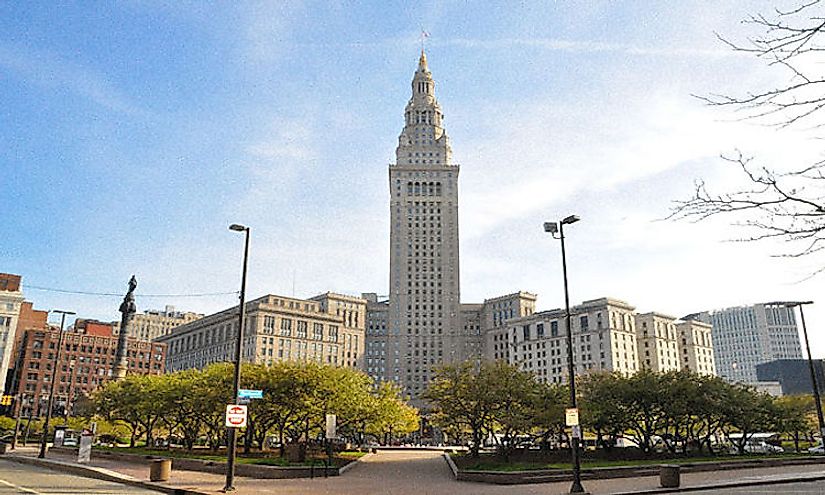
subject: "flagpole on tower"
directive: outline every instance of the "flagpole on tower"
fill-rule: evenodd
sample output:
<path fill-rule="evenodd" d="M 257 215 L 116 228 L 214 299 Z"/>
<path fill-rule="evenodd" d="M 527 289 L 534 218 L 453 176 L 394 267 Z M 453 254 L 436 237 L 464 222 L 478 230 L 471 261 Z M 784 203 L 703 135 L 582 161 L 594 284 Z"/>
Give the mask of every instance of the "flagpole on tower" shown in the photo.
<path fill-rule="evenodd" d="M 422 25 L 420 37 L 421 48 L 421 52 L 424 53 L 425 49 L 425 40 L 431 35 L 426 31 L 424 30 Z"/>

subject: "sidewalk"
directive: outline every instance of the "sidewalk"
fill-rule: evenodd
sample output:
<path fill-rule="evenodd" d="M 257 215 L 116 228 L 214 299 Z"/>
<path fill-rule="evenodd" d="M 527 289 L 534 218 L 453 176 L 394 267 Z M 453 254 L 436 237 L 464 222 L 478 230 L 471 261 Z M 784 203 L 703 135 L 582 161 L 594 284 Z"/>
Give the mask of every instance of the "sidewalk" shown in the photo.
<path fill-rule="evenodd" d="M 264 494 L 283 495 L 360 495 L 366 493 L 432 495 L 440 494 L 459 495 L 529 495 L 567 493 L 570 482 L 507 486 L 455 481 L 450 470 L 439 452 L 423 451 L 379 451 L 376 455 L 370 456 L 341 476 L 328 478 L 268 480 L 235 477 L 236 495 Z M 825 480 L 825 470 L 821 464 L 770 468 L 750 469 L 682 474 L 682 488 L 675 490 L 660 490 L 658 477 L 646 477 L 605 480 L 583 480 L 584 487 L 593 495 L 617 495 L 647 493 L 661 493 L 806 481 Z M 149 465 L 104 459 L 94 459 L 89 465 L 78 465 L 72 456 L 51 451 L 44 462 L 57 470 L 72 470 L 76 475 L 80 469 L 89 477 L 111 476 L 121 478 L 121 482 L 174 494 L 217 494 L 224 486 L 226 476 L 199 472 L 174 470 L 168 483 L 153 483 L 148 481 Z M 44 460 L 36 459 L 37 451 L 34 447 L 22 448 L 0 457 L 30 463 L 39 462 L 42 466 Z M 780 484 L 775 491 L 782 492 Z M 101 479 L 115 480 L 110 477 Z"/>

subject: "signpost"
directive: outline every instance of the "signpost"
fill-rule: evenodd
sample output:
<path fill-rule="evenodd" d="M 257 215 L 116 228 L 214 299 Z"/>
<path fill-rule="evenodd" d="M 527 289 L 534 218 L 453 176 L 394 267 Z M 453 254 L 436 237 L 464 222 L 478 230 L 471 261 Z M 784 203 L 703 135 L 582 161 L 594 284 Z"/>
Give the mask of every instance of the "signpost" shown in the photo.
<path fill-rule="evenodd" d="M 326 439 L 330 440 L 336 438 L 336 428 L 337 418 L 335 414 L 326 414 L 326 430 L 325 435 Z"/>
<path fill-rule="evenodd" d="M 241 399 L 263 399 L 263 390 L 245 389 L 240 389 L 238 396 Z"/>
<path fill-rule="evenodd" d="M 226 411 L 225 426 L 231 428 L 242 428 L 247 426 L 247 405 L 232 404 L 226 406 Z"/>

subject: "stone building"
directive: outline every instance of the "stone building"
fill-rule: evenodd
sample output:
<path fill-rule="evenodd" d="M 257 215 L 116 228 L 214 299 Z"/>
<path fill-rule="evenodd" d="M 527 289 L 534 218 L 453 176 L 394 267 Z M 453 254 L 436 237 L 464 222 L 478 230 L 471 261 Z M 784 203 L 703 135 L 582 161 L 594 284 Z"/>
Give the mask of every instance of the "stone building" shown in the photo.
<path fill-rule="evenodd" d="M 143 313 L 138 313 L 134 315 L 130 325 L 130 337 L 141 340 L 150 341 L 162 336 L 170 333 L 175 327 L 197 320 L 205 315 L 192 312 L 187 312 L 177 311 L 174 306 L 167 305 L 164 310 L 148 310 Z M 115 335 L 119 335 L 120 327 L 120 321 L 113 322 Z"/>
<path fill-rule="evenodd" d="M 242 348 L 242 359 L 247 362 L 269 364 L 280 360 L 294 361 L 309 360 L 328 365 L 364 368 L 365 328 L 367 313 L 367 301 L 363 298 L 330 293 L 326 293 L 306 300 L 273 295 L 263 296 L 246 303 L 246 317 Z M 233 307 L 177 327 L 169 334 L 154 340 L 168 345 L 167 370 L 172 371 L 204 367 L 212 363 L 234 361 L 238 319 L 238 307 Z"/>
<path fill-rule="evenodd" d="M 13 351 L 15 344 L 19 317 L 24 298 L 20 287 L 22 278 L 18 275 L 0 273 L 0 385 L 5 385 L 10 364 L 13 359 Z"/>
<path fill-rule="evenodd" d="M 636 323 L 639 360 L 641 368 L 659 372 L 677 371 L 681 369 L 681 363 L 678 351 L 678 336 L 674 317 L 655 312 L 635 314 Z"/>
<path fill-rule="evenodd" d="M 712 334 L 712 329 L 711 325 L 695 320 L 688 320 L 675 323 L 680 341 L 679 346 L 681 354 L 682 363 L 681 368 L 687 370 L 700 374 L 714 376 L 716 375 L 716 370 L 714 362 L 714 358 Z"/>

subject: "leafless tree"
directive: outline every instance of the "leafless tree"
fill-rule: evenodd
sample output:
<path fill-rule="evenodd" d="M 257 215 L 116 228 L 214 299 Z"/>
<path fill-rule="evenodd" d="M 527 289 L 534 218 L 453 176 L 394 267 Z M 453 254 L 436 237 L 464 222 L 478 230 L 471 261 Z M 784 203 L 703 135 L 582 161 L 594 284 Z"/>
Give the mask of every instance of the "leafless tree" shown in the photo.
<path fill-rule="evenodd" d="M 725 161 L 741 168 L 746 186 L 739 190 L 713 193 L 704 181 L 698 181 L 693 196 L 689 199 L 676 201 L 669 218 L 701 220 L 718 215 L 735 216 L 737 225 L 749 227 L 745 240 L 779 239 L 790 244 L 781 256 L 797 257 L 810 255 L 822 251 L 825 243 L 825 160 L 798 166 L 787 172 L 780 172 L 774 167 L 756 166 L 751 158 L 738 151 L 732 155 L 722 157 Z M 765 91 L 749 92 L 742 96 L 718 94 L 697 97 L 712 106 L 732 108 L 741 118 L 780 128 L 801 127 L 816 130 L 823 126 L 821 111 L 825 105 L 825 79 L 822 75 L 825 59 L 823 36 L 825 32 L 825 7 L 819 0 L 808 1 L 787 11 L 776 10 L 770 15 L 753 15 L 742 21 L 757 28 L 761 34 L 742 43 L 733 42 L 717 34 L 718 38 L 735 51 L 753 55 L 788 74 L 787 83 Z"/>

